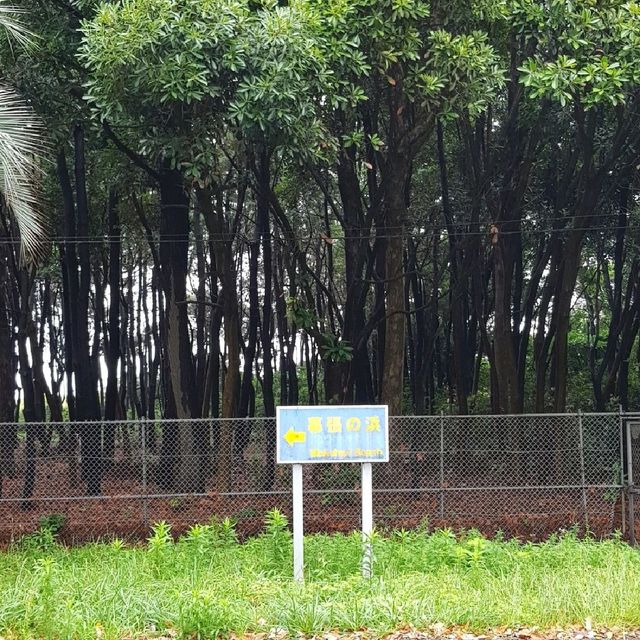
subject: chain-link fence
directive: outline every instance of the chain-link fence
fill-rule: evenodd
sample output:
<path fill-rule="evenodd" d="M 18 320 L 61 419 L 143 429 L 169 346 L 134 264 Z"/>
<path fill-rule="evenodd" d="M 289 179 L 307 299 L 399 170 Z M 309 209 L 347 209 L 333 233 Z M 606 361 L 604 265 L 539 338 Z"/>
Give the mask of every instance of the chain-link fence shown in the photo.
<path fill-rule="evenodd" d="M 640 492 L 640 443 L 640 413 L 625 414 L 623 434 L 623 451 L 622 458 L 624 462 L 624 480 L 628 498 L 628 519 L 629 540 L 635 545 L 640 534 L 640 514 L 638 496 Z"/>
<path fill-rule="evenodd" d="M 154 522 L 168 521 L 178 533 L 194 523 L 229 517 L 236 519 L 242 536 L 260 531 L 267 510 L 275 508 L 291 514 L 291 467 L 275 463 L 276 426 L 274 417 L 230 420 L 206 419 L 47 424 L 0 424 L 0 541 L 6 541 L 37 528 L 43 518 L 64 516 L 63 538 L 72 542 L 104 536 L 143 536 Z M 623 492 L 626 448 L 623 444 L 625 417 L 621 414 L 544 414 L 509 416 L 414 416 L 390 418 L 390 462 L 374 464 L 374 520 L 377 528 L 424 527 L 474 527 L 490 535 L 502 530 L 505 535 L 535 539 L 575 525 L 603 535 L 625 527 Z M 305 465 L 305 526 L 308 531 L 347 531 L 358 527 L 360 519 L 360 466 L 354 463 Z"/>

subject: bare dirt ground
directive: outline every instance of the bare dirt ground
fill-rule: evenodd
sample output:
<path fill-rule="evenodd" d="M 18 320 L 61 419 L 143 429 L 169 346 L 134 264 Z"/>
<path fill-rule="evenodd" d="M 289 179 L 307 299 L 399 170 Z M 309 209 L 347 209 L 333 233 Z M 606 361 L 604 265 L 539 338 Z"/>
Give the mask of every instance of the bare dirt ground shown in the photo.
<path fill-rule="evenodd" d="M 428 630 L 418 630 L 411 628 L 405 628 L 383 636 L 365 631 L 344 633 L 333 631 L 311 636 L 296 635 L 295 638 L 307 640 L 640 640 L 640 630 L 619 628 L 593 628 L 587 620 L 584 625 L 558 628 L 540 629 L 536 627 L 528 628 L 503 628 L 490 629 L 483 633 L 471 633 L 466 627 L 453 627 L 447 628 L 442 625 L 432 625 Z M 276 629 L 268 633 L 247 634 L 241 638 L 232 635 L 232 640 L 290 640 L 291 636 L 284 630 Z M 177 632 L 163 635 L 145 635 L 122 639 L 124 640 L 172 640 L 177 637 Z"/>
<path fill-rule="evenodd" d="M 240 537 L 256 534 L 262 529 L 266 512 L 274 507 L 291 516 L 289 469 L 278 467 L 274 493 L 261 493 L 247 466 L 234 468 L 232 495 L 216 494 L 209 485 L 204 495 L 167 496 L 157 483 L 141 480 L 139 469 L 120 464 L 105 476 L 100 497 L 90 498 L 83 495 L 84 487 L 68 462 L 53 456 L 38 461 L 33 496 L 27 503 L 21 501 L 23 485 L 23 465 L 19 464 L 13 477 L 4 480 L 0 502 L 0 545 L 38 528 L 41 518 L 54 514 L 65 516 L 60 538 L 66 543 L 76 544 L 102 537 L 117 536 L 132 540 L 145 538 L 154 522 L 167 521 L 177 535 L 195 523 L 228 517 L 235 519 Z M 406 468 L 399 467 L 380 484 L 374 498 L 374 518 L 378 529 L 423 527 L 429 529 L 446 526 L 454 528 L 476 528 L 489 537 L 500 531 L 506 537 L 534 540 L 544 539 L 551 533 L 579 524 L 584 528 L 585 514 L 589 529 L 596 536 L 605 536 L 622 527 L 622 508 L 620 499 L 599 487 L 590 488 L 583 493 L 580 489 L 482 489 L 482 478 L 465 478 L 463 483 L 437 488 L 431 475 L 425 476 L 418 490 L 411 490 Z M 359 476 L 350 472 L 329 480 L 318 469 L 305 473 L 305 527 L 308 532 L 346 532 L 358 528 L 360 520 Z"/>

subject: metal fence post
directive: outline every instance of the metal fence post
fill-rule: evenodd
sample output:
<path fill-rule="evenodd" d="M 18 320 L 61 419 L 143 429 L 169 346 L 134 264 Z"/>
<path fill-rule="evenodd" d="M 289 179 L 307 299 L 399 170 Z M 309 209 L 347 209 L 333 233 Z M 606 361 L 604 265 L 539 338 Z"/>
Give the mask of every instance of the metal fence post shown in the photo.
<path fill-rule="evenodd" d="M 626 420 L 625 427 L 625 431 L 627 458 L 627 480 L 628 502 L 629 539 L 632 546 L 636 546 L 635 523 L 635 498 L 634 489 L 633 466 L 632 444 L 631 431 L 631 421 Z"/>
<path fill-rule="evenodd" d="M 579 449 L 580 451 L 580 462 L 581 484 L 582 500 L 583 518 L 586 529 L 589 524 L 588 521 L 587 498 L 586 487 L 585 460 L 584 451 L 584 438 L 583 429 L 582 412 L 578 410 Z"/>
<path fill-rule="evenodd" d="M 418 520 L 424 515 L 424 501 L 436 526 L 449 525 L 498 529 L 512 526 L 514 512 L 522 515 L 521 535 L 538 539 L 571 522 L 591 528 L 598 537 L 622 528 L 626 541 L 640 545 L 640 514 L 635 515 L 635 495 L 640 495 L 640 480 L 634 485 L 640 451 L 640 413 L 626 413 L 621 409 L 609 413 L 527 414 L 516 416 L 455 416 L 441 411 L 427 418 L 396 420 L 396 425 L 413 438 L 406 454 L 381 471 L 374 496 L 384 520 L 399 525 Z M 178 452 L 170 446 L 177 428 L 195 429 L 194 435 L 207 436 L 209 443 L 216 442 L 217 421 L 144 419 L 109 421 L 102 423 L 105 461 L 103 495 L 105 509 L 126 504 L 130 509 L 115 508 L 108 522 L 88 507 L 95 498 L 86 495 L 79 477 L 73 477 L 80 456 L 76 443 L 86 424 L 52 423 L 27 427 L 53 429 L 53 442 L 66 464 L 56 464 L 43 456 L 36 461 L 34 505 L 41 510 L 34 514 L 22 513 L 21 482 L 4 482 L 0 510 L 9 516 L 2 523 L 12 536 L 19 535 L 38 515 L 61 511 L 86 531 L 81 531 L 78 540 L 113 533 L 141 536 L 161 516 L 182 523 L 199 516 L 189 509 L 191 501 L 178 487 L 163 483 L 161 475 Z M 264 477 L 265 441 L 258 431 L 261 419 L 271 430 L 274 421 L 256 418 L 252 423 L 255 436 L 234 471 L 238 479 L 225 501 L 211 503 L 217 518 L 240 512 L 247 518 L 255 518 L 263 505 L 287 507 L 292 492 L 279 473 L 267 485 Z M 316 465 L 307 508 L 314 517 L 325 513 L 327 502 L 339 503 L 354 491 L 351 473 L 323 475 L 324 465 Z M 25 424 L 14 425 L 20 434 L 16 460 L 23 466 L 25 455 Z M 204 479 L 209 483 L 213 476 L 207 457 Z M 355 523 L 357 517 L 350 508 L 344 515 Z M 236 431 L 242 418 L 226 424 Z M 67 444 L 64 436 L 71 430 L 74 441 Z M 552 447 L 544 438 L 556 434 Z M 572 436 L 560 432 L 576 429 Z M 620 504 L 609 501 L 615 495 Z"/>
<path fill-rule="evenodd" d="M 439 497 L 439 512 L 440 518 L 444 518 L 444 414 L 441 409 L 440 416 L 440 445 L 439 468 L 439 484 L 440 488 Z"/>
<path fill-rule="evenodd" d="M 147 466 L 146 443 L 147 438 L 146 423 L 146 417 L 141 420 L 141 442 L 142 464 L 142 488 L 144 497 L 143 500 L 143 521 L 146 530 L 149 526 L 148 507 L 148 502 L 147 497 L 148 493 L 147 486 Z"/>
<path fill-rule="evenodd" d="M 620 497 L 621 519 L 621 525 L 622 535 L 626 536 L 626 528 L 627 524 L 626 519 L 625 481 L 624 448 L 624 426 L 622 405 L 619 404 L 618 409 L 618 429 L 619 451 L 619 466 L 618 470 Z M 615 526 L 615 509 L 614 512 L 614 522 L 613 526 Z"/>

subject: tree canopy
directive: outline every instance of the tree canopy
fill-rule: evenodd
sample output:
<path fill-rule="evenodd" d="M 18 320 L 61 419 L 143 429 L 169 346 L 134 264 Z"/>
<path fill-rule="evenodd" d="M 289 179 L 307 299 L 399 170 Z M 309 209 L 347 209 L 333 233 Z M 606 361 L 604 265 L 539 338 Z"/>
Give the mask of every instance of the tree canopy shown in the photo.
<path fill-rule="evenodd" d="M 40 45 L 30 52 L 2 43 L 4 78 L 45 124 L 51 157 L 41 180 L 50 221 L 49 251 L 34 268 L 18 261 L 15 243 L 32 237 L 14 205 L 18 227 L 3 219 L 0 249 L 8 268 L 1 272 L 0 337 L 9 348 L 1 356 L 0 420 L 85 419 L 273 415 L 276 404 L 385 402 L 393 413 L 566 411 L 640 407 L 640 278 L 638 200 L 640 153 L 640 4 L 618 0 L 431 0 L 54 0 L 20 0 L 19 5 Z M 242 451 L 251 433 L 222 428 L 217 446 L 221 457 Z M 84 452 L 113 445 L 97 431 L 83 435 Z M 198 472 L 178 468 L 175 482 L 198 483 Z M 182 434 L 179 446 L 188 451 L 196 441 Z M 29 138 L 41 131 L 27 124 L 20 134 Z M 97 492 L 100 472 L 86 471 Z"/>

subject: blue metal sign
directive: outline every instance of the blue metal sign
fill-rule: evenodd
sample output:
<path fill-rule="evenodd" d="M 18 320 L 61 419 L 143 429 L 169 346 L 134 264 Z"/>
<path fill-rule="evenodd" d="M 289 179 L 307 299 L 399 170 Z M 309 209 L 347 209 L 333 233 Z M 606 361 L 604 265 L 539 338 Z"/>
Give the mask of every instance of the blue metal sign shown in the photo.
<path fill-rule="evenodd" d="M 277 462 L 290 464 L 340 462 L 385 462 L 389 461 L 388 440 L 388 406 L 376 405 L 342 406 L 331 406 L 277 407 Z"/>

